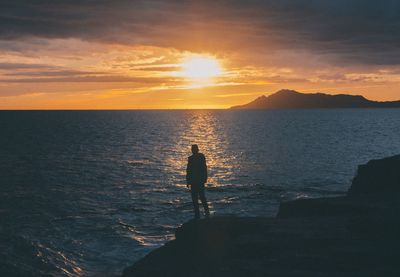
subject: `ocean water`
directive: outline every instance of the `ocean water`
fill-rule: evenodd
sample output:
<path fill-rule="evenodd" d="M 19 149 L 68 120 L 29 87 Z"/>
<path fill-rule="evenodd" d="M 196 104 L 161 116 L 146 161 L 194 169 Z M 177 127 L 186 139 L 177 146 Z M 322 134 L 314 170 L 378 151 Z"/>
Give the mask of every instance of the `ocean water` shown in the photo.
<path fill-rule="evenodd" d="M 400 109 L 339 109 L 334 110 L 218 111 L 203 110 L 181 111 L 0 111 L 0 276 L 118 276 L 124 268 L 172 238 L 175 228 L 193 217 L 189 191 L 185 185 L 185 168 L 191 144 L 197 143 L 207 158 L 210 178 L 206 193 L 214 215 L 230 214 L 241 216 L 274 216 L 281 201 L 300 198 L 341 195 L 348 189 L 358 165 L 372 159 L 400 153 Z"/>

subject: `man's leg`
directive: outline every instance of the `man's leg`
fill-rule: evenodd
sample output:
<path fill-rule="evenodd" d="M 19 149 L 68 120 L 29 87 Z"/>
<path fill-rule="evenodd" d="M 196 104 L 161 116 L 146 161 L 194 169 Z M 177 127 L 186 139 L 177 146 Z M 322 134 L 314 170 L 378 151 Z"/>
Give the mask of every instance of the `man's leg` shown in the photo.
<path fill-rule="evenodd" d="M 200 199 L 202 203 L 205 213 L 206 217 L 208 218 L 210 214 L 209 211 L 209 209 L 205 195 L 205 190 L 203 185 L 202 189 L 200 189 L 199 193 Z"/>
<path fill-rule="evenodd" d="M 198 191 L 195 187 L 194 189 L 192 184 L 191 193 L 191 195 L 194 208 L 195 218 L 195 219 L 199 219 L 200 217 L 199 207 L 198 198 Z"/>

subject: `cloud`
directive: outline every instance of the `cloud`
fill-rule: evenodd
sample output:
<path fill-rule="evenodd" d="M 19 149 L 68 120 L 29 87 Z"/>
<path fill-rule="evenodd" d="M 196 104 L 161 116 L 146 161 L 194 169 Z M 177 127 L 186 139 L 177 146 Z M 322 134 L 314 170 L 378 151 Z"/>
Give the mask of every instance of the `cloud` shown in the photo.
<path fill-rule="evenodd" d="M 43 64 L 36 64 L 18 63 L 0 63 L 0 70 L 11 70 L 30 69 L 52 69 L 57 67 L 49 65 Z"/>
<path fill-rule="evenodd" d="M 223 98 L 238 97 L 244 96 L 259 95 L 263 93 L 257 92 L 253 93 L 239 93 L 223 94 L 218 94 L 213 97 L 219 98 Z"/>
<path fill-rule="evenodd" d="M 308 51 L 340 64 L 376 64 L 387 65 L 400 63 L 400 37 L 398 33 L 400 26 L 400 2 L 393 0 L 321 0 L 317 1 L 307 0 L 218 0 L 189 1 L 179 0 L 145 0 L 132 1 L 124 0 L 104 1 L 82 0 L 38 0 L 33 2 L 25 0 L 5 0 L 0 3 L 0 37 L 4 40 L 18 40 L 36 37 L 45 38 L 78 38 L 84 40 L 131 44 L 145 44 L 197 51 L 202 49 L 213 50 L 254 50 L 266 51 L 287 49 L 294 51 Z"/>
<path fill-rule="evenodd" d="M 180 70 L 182 68 L 179 66 L 150 66 L 148 67 L 132 67 L 131 70 L 147 71 L 156 72 L 171 72 Z"/>
<path fill-rule="evenodd" d="M 96 83 L 123 83 L 127 82 L 132 83 L 152 85 L 164 84 L 168 83 L 172 84 L 176 84 L 181 82 L 181 80 L 172 78 L 140 77 L 114 76 L 116 75 L 106 75 L 104 76 L 69 76 L 49 78 L 40 77 L 38 78 L 20 78 L 0 79 L 0 83 L 79 83 L 83 82 Z"/>
<path fill-rule="evenodd" d="M 103 75 L 107 73 L 103 72 L 98 72 L 94 71 L 92 72 L 88 71 L 70 70 L 58 70 L 56 71 L 29 71 L 5 73 L 1 76 L 11 76 L 15 77 L 19 76 L 40 77 L 55 77 L 59 76 L 66 77 L 76 76 L 97 75 Z M 38 68 L 36 67 L 20 67 L 18 69 L 23 69 L 30 68 L 28 69 L 34 68 Z M 1 65 L 0 63 L 0 67 L 1 69 Z"/>

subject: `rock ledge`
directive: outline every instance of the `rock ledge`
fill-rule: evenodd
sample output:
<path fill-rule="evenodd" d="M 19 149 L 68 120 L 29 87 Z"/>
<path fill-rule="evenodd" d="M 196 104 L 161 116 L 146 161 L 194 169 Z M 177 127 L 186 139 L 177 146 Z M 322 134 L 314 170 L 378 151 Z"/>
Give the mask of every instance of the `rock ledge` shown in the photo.
<path fill-rule="evenodd" d="M 282 203 L 277 218 L 216 217 L 207 220 L 189 221 L 176 230 L 176 239 L 156 250 L 123 271 L 123 277 L 160 276 L 333 276 L 400 276 L 398 261 L 400 250 L 400 216 L 400 197 L 398 197 L 400 169 L 399 163 L 400 155 L 389 158 L 372 161 L 360 167 L 347 196 L 340 197 L 299 200 Z"/>

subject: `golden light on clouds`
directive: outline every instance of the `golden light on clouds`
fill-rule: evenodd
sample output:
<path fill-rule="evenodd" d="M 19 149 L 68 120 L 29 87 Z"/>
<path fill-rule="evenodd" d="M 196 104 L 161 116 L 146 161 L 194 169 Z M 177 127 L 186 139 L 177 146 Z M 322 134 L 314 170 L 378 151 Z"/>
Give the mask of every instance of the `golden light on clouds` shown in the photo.
<path fill-rule="evenodd" d="M 336 67 L 323 68 L 304 67 L 311 57 L 298 55 L 297 59 L 302 61 L 301 66 L 285 63 L 280 64 L 277 52 L 266 57 L 249 53 L 237 53 L 226 51 L 207 51 L 197 52 L 167 47 L 159 47 L 144 45 L 130 46 L 124 45 L 88 42 L 75 39 L 46 41 L 29 47 L 29 52 L 24 55 L 15 51 L 4 51 L 0 57 L 0 109 L 124 109 L 227 108 L 249 102 L 259 95 L 268 94 L 283 88 L 298 90 L 304 92 L 357 93 L 376 100 L 398 99 L 399 71 L 395 68 L 381 67 L 371 71 L 358 68 L 344 68 Z"/>
<path fill-rule="evenodd" d="M 230 1 L 173 1 L 119 1 L 79 1 L 57 0 L 49 4 L 46 0 L 35 6 L 25 1 L 13 1 L 13 5 L 3 5 L 0 10 L 7 15 L 0 26 L 0 91 L 0 109 L 129 109 L 224 108 L 249 102 L 259 95 L 272 93 L 281 89 L 292 89 L 304 92 L 322 92 L 334 94 L 360 94 L 370 99 L 382 101 L 399 99 L 400 73 L 399 36 L 393 30 L 397 25 L 390 13 L 399 9 L 400 1 L 369 1 L 366 9 L 363 1 L 350 6 L 339 1 L 303 1 L 300 9 L 291 1 L 256 0 Z M 386 11 L 372 20 L 371 15 L 375 11 Z M 357 26 L 348 27 L 355 17 L 359 20 Z M 51 19 L 51 24 L 46 24 L 42 18 Z"/>

